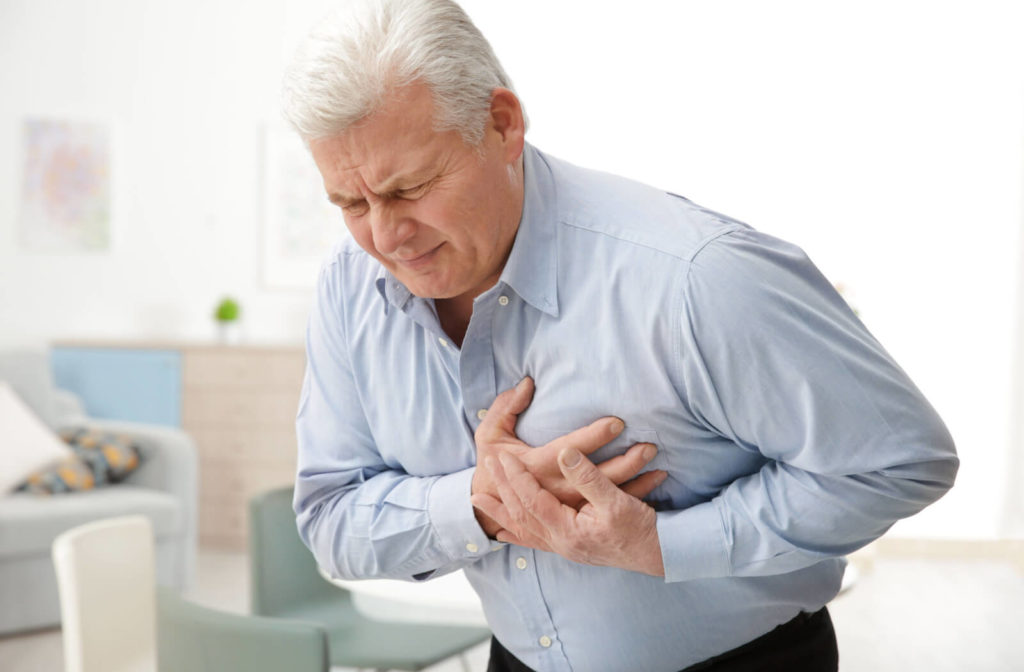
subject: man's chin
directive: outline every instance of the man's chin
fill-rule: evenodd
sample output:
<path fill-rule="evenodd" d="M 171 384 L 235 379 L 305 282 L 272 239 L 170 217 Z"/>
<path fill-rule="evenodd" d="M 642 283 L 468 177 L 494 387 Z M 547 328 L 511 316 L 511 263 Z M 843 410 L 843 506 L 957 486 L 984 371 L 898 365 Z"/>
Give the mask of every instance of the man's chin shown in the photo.
<path fill-rule="evenodd" d="M 429 282 L 425 282 L 421 279 L 404 279 L 398 277 L 412 294 L 420 298 L 437 300 L 450 298 L 458 296 L 459 292 L 453 289 L 445 283 Z"/>

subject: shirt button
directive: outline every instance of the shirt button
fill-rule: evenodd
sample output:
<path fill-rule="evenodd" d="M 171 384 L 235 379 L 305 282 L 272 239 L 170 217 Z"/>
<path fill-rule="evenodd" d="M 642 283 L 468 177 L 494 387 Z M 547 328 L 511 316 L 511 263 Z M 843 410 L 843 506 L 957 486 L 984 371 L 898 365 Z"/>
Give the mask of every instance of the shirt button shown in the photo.
<path fill-rule="evenodd" d="M 443 338 L 438 338 L 439 342 L 441 346 L 446 347 L 448 346 L 448 342 L 447 340 Z"/>
<path fill-rule="evenodd" d="M 520 570 L 525 570 L 527 566 L 527 562 L 525 558 L 520 557 L 515 561 L 516 567 Z"/>
<path fill-rule="evenodd" d="M 466 543 L 466 550 L 472 553 L 476 553 L 478 551 L 478 547 L 476 544 L 472 543 L 468 543 L 467 545 Z"/>
<path fill-rule="evenodd" d="M 485 417 L 487 413 L 487 409 L 482 409 L 478 410 L 476 415 L 479 420 L 483 420 Z"/>
<path fill-rule="evenodd" d="M 501 306 L 507 306 L 509 302 L 509 298 L 507 296 L 503 295 L 499 297 L 498 302 Z"/>
<path fill-rule="evenodd" d="M 543 648 L 549 648 L 553 643 L 551 638 L 547 636 L 541 636 L 539 639 L 539 643 Z"/>

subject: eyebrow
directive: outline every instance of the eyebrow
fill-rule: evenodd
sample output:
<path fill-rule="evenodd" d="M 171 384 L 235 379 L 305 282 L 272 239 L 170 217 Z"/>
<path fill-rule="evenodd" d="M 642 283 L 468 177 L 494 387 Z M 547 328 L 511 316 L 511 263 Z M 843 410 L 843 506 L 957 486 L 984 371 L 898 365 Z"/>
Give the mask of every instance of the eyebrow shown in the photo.
<path fill-rule="evenodd" d="M 429 168 L 387 179 L 377 197 L 384 199 L 392 198 L 399 192 L 419 186 L 434 179 L 430 174 Z M 333 204 L 344 207 L 366 200 L 362 197 L 351 197 L 337 192 L 328 194 L 328 200 Z"/>

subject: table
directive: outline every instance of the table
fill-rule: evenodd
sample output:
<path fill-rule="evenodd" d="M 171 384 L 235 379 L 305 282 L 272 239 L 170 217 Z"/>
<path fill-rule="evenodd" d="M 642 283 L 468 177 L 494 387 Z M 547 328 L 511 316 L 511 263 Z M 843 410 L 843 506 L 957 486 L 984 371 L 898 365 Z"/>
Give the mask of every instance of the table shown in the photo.
<path fill-rule="evenodd" d="M 331 577 L 324 569 L 319 568 L 320 574 L 329 582 L 352 592 L 355 607 L 366 616 L 380 620 L 488 627 L 480 601 L 461 570 L 428 581 L 412 582 L 384 579 L 348 580 Z"/>

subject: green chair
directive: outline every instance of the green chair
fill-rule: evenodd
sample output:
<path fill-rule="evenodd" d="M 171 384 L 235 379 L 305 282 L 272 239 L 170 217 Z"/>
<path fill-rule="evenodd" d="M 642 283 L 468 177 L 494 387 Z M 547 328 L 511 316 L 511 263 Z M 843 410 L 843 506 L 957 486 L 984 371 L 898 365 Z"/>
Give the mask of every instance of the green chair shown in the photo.
<path fill-rule="evenodd" d="M 489 638 L 491 633 L 485 628 L 374 621 L 364 616 L 356 610 L 349 592 L 328 582 L 319 575 L 315 560 L 298 535 L 292 505 L 292 488 L 288 487 L 264 493 L 250 500 L 249 546 L 251 569 L 251 593 L 252 609 L 255 614 L 292 619 L 321 624 L 327 630 L 331 665 L 384 670 L 419 670 L 456 655 Z M 463 667 L 469 668 L 463 656 Z"/>
<path fill-rule="evenodd" d="M 162 587 L 157 589 L 157 656 L 159 672 L 300 672 L 325 672 L 329 669 L 327 636 L 321 626 L 289 620 L 259 617 L 213 610 L 184 600 L 172 591 Z"/>

